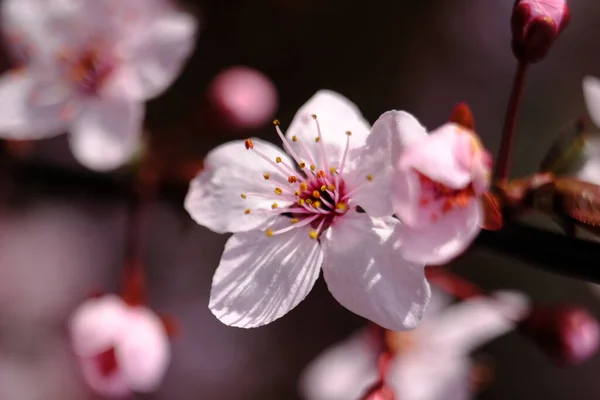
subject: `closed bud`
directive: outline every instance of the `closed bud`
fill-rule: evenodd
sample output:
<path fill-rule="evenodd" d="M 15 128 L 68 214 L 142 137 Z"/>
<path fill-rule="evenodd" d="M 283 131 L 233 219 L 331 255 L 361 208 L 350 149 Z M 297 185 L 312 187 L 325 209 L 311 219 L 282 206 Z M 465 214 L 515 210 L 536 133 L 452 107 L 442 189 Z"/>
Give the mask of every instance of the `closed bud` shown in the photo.
<path fill-rule="evenodd" d="M 512 44 L 514 55 L 522 62 L 532 63 L 538 62 L 545 58 L 552 45 L 559 35 L 566 27 L 569 21 L 570 15 L 566 0 L 517 0 L 514 8 L 511 22 L 512 26 L 513 39 Z"/>
<path fill-rule="evenodd" d="M 561 305 L 562 306 L 541 307 L 533 310 L 529 316 L 520 323 L 521 332 L 533 339 L 549 357 L 559 364 L 572 365 L 581 363 L 587 360 L 597 351 L 600 334 L 600 330 L 597 320 L 584 309 L 577 306 Z"/>

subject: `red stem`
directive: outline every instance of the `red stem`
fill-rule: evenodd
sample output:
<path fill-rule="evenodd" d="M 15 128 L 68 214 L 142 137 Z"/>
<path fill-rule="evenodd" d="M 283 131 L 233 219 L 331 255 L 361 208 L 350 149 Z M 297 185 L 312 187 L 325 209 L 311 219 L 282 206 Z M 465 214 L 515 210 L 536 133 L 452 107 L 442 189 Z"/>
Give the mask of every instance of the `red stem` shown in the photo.
<path fill-rule="evenodd" d="M 526 76 L 529 64 L 525 62 L 519 61 L 514 78 L 511 95 L 508 103 L 502 137 L 494 178 L 497 180 L 504 180 L 508 177 L 510 166 L 510 161 L 515 134 L 516 121 L 521 102 Z"/>

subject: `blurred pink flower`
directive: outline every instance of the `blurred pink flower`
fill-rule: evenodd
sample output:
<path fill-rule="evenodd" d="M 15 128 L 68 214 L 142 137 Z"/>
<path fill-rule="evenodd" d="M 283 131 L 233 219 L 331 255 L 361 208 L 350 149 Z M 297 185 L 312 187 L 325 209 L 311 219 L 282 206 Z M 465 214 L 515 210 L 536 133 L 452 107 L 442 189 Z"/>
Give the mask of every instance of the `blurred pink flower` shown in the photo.
<path fill-rule="evenodd" d="M 170 348 L 167 333 L 159 317 L 147 308 L 139 306 L 131 307 L 116 295 L 106 295 L 85 302 L 75 311 L 70 320 L 70 329 L 74 350 L 79 357 L 84 378 L 93 390 L 106 396 L 115 397 L 125 397 L 134 392 L 149 392 L 155 390 L 160 384 L 170 361 Z"/>
<path fill-rule="evenodd" d="M 276 146 L 258 139 L 226 143 L 207 155 L 204 169 L 191 183 L 184 206 L 196 222 L 218 233 L 235 232 L 228 241 L 213 280 L 209 308 L 226 325 L 249 328 L 267 324 L 286 314 L 309 294 L 323 265 L 324 277 L 333 296 L 348 309 L 385 327 L 397 330 L 413 329 L 421 318 L 430 293 L 422 265 L 406 262 L 400 252 L 400 245 L 391 233 L 399 222 L 391 217 L 392 209 L 388 194 L 393 167 L 389 158 L 379 157 L 380 147 L 368 143 L 385 142 L 377 136 L 386 135 L 383 131 L 369 135 L 370 127 L 354 104 L 334 91 L 318 91 L 297 113 L 284 137 L 276 121 L 277 131 L 289 156 Z"/>
<path fill-rule="evenodd" d="M 421 325 L 415 331 L 390 334 L 399 336 L 405 343 L 396 352 L 391 362 L 386 379 L 386 386 L 392 388 L 397 399 L 406 400 L 465 400 L 472 397 L 469 374 L 472 363 L 469 356 L 472 351 L 489 341 L 516 328 L 513 320 L 518 320 L 528 309 L 527 300 L 519 294 L 510 292 L 497 292 L 494 297 L 478 297 L 446 308 L 446 300 L 434 292 L 432 307 L 437 302 L 437 306 L 429 308 Z M 363 330 L 341 343 L 326 351 L 310 364 L 303 373 L 300 382 L 300 390 L 306 400 L 346 400 L 360 397 L 377 379 L 377 362 L 381 349 L 375 342 L 370 330 Z"/>
<path fill-rule="evenodd" d="M 90 168 L 101 170 L 113 169 L 125 163 L 139 147 L 144 111 L 143 102 L 158 95 L 171 85 L 193 48 L 197 22 L 191 15 L 177 10 L 166 0 L 156 0 L 127 2 L 112 0 L 7 0 L 2 3 L 4 19 L 8 26 L 6 34 L 10 40 L 25 44 L 16 48 L 27 49 L 23 68 L 10 71 L 0 78 L 0 136 L 13 139 L 39 139 L 54 136 L 69 129 L 71 147 L 74 155 L 82 164 Z"/>
<path fill-rule="evenodd" d="M 489 189 L 491 173 L 491 157 L 481 144 L 475 133 L 454 123 L 447 123 L 428 135 L 424 127 L 413 117 L 405 113 L 394 111 L 385 114 L 379 119 L 381 126 L 375 124 L 374 129 L 384 129 L 392 131 L 402 139 L 401 153 L 398 157 L 394 182 L 393 202 L 395 211 L 402 223 L 397 230 L 403 246 L 403 256 L 410 261 L 434 265 L 446 263 L 466 249 L 478 233 L 483 219 L 483 211 L 478 197 Z"/>

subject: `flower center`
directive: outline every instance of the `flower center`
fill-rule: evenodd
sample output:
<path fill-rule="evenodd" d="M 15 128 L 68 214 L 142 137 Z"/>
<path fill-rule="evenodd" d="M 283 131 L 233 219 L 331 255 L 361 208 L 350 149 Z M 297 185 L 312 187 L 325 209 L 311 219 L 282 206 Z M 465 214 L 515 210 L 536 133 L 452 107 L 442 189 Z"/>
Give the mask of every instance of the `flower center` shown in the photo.
<path fill-rule="evenodd" d="M 317 116 L 312 115 L 316 127 L 317 135 L 314 140 L 319 144 L 319 160 L 314 160 L 307 148 L 294 135 L 291 141 L 298 144 L 299 152 L 294 151 L 293 147 L 283 134 L 279 126 L 279 121 L 275 120 L 274 124 L 277 132 L 283 142 L 284 148 L 292 157 L 297 165 L 288 165 L 281 157 L 277 157 L 273 160 L 254 147 L 253 143 L 249 138 L 245 143 L 246 149 L 253 151 L 285 176 L 286 180 L 266 174 L 261 177 L 265 182 L 265 191 L 260 193 L 245 193 L 240 195 L 244 200 L 249 196 L 256 196 L 275 200 L 268 210 L 256 210 L 246 209 L 244 213 L 272 213 L 284 215 L 289 218 L 290 226 L 274 231 L 268 228 L 265 232 L 267 236 L 274 236 L 300 227 L 309 225 L 313 228 L 310 232 L 310 237 L 316 240 L 324 230 L 328 228 L 336 219 L 345 215 L 350 208 L 358 205 L 352 203 L 352 195 L 360 185 L 350 188 L 344 177 L 344 170 L 349 149 L 351 132 L 346 132 L 347 137 L 346 146 L 339 166 L 330 165 L 323 143 L 323 139 Z M 278 205 L 278 199 L 292 204 L 283 208 Z M 373 178 L 369 174 L 366 178 L 366 182 L 370 182 Z"/>
<path fill-rule="evenodd" d="M 110 55 L 103 51 L 98 47 L 90 47 L 74 55 L 63 53 L 58 57 L 65 68 L 66 75 L 68 80 L 73 82 L 78 92 L 87 96 L 96 96 L 104 84 L 113 71 L 115 66 L 114 60 Z"/>
<path fill-rule="evenodd" d="M 436 222 L 442 216 L 449 213 L 453 210 L 466 208 L 476 197 L 476 193 L 472 183 L 461 189 L 456 189 L 450 188 L 438 182 L 433 181 L 428 177 L 418 172 L 419 179 L 421 184 L 421 197 L 419 200 L 422 207 L 431 210 L 431 221 Z"/>
<path fill-rule="evenodd" d="M 114 347 L 111 348 L 96 356 L 95 360 L 100 373 L 103 377 L 107 377 L 111 375 L 118 370 L 118 365 L 117 361 Z"/>

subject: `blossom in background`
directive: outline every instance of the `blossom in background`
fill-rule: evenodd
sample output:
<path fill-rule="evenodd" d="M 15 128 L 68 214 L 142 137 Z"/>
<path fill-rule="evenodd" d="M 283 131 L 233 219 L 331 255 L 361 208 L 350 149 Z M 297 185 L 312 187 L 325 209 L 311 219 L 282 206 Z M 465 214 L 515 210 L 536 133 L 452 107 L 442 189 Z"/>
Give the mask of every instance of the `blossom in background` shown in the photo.
<path fill-rule="evenodd" d="M 102 395 L 113 397 L 125 397 L 134 392 L 151 392 L 159 386 L 170 361 L 170 350 L 167 332 L 159 317 L 150 310 L 141 306 L 130 306 L 117 296 L 107 295 L 102 297 L 89 300 L 82 304 L 71 317 L 69 326 L 74 349 L 80 360 L 83 376 L 91 388 Z"/>
<path fill-rule="evenodd" d="M 234 232 L 227 244 L 213 280 L 209 308 L 226 325 L 249 328 L 267 324 L 286 314 L 308 295 L 323 265 L 324 277 L 333 296 L 348 309 L 385 327 L 397 330 L 413 329 L 420 320 L 430 294 L 422 265 L 406 261 L 401 254 L 401 244 L 392 233 L 400 223 L 389 216 L 393 213 L 389 194 L 393 168 L 390 157 L 382 157 L 385 131 L 369 133 L 370 127 L 354 104 L 334 91 L 318 91 L 297 113 L 284 137 L 276 120 L 276 129 L 288 154 L 267 142 L 258 139 L 229 142 L 211 151 L 205 159 L 204 168 L 191 183 L 184 206 L 196 222 L 218 233 Z"/>
<path fill-rule="evenodd" d="M 384 127 L 380 128 L 396 132 L 392 137 L 401 137 L 406 140 L 399 146 L 401 153 L 397 158 L 395 176 L 393 182 L 393 203 L 396 214 L 402 222 L 397 231 L 402 244 L 404 257 L 410 261 L 434 265 L 446 263 L 466 249 L 479 232 L 484 216 L 480 198 L 489 188 L 491 177 L 491 158 L 473 131 L 453 123 L 445 124 L 428 135 L 426 130 L 414 117 L 398 111 L 390 111 L 382 116 L 379 121 Z M 374 129 L 378 128 L 376 122 Z"/>
<path fill-rule="evenodd" d="M 473 364 L 469 356 L 472 351 L 489 341 L 515 328 L 514 320 L 521 318 L 528 309 L 527 301 L 519 294 L 508 292 L 498 292 L 492 297 L 480 297 L 447 307 L 447 300 L 434 291 L 431 306 L 420 326 L 412 332 L 387 332 L 387 346 L 393 354 L 384 383 L 392 389 L 397 399 L 408 400 L 464 400 L 472 398 L 472 392 L 470 375 Z M 306 400 L 337 400 L 358 399 L 377 379 L 377 362 L 382 346 L 377 344 L 370 330 L 363 330 L 323 353 L 306 368 L 300 380 L 300 390 Z"/>
<path fill-rule="evenodd" d="M 11 139 L 25 140 L 51 137 L 68 130 L 71 148 L 76 159 L 87 167 L 99 170 L 113 169 L 127 162 L 138 148 L 144 115 L 144 101 L 157 96 L 171 85 L 193 48 L 197 22 L 192 15 L 179 11 L 167 0 L 132 1 L 100 0 L 5 0 L 2 5 L 5 34 L 17 53 L 17 58 L 26 65 L 0 76 L 0 136 Z"/>

